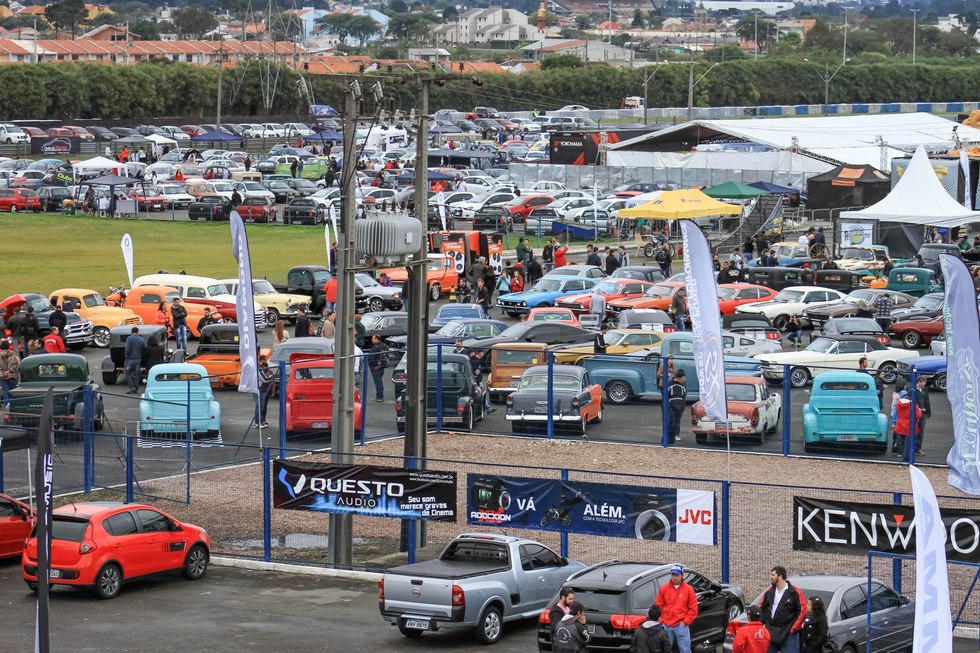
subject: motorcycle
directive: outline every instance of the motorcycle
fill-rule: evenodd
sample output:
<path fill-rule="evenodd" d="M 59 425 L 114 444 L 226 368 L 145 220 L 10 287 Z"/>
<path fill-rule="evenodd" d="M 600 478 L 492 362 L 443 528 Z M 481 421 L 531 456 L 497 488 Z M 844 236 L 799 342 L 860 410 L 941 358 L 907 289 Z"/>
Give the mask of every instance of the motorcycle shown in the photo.
<path fill-rule="evenodd" d="M 121 285 L 116 287 L 109 286 L 108 295 L 105 299 L 106 306 L 124 307 L 126 302 L 127 292 L 125 286 Z"/>

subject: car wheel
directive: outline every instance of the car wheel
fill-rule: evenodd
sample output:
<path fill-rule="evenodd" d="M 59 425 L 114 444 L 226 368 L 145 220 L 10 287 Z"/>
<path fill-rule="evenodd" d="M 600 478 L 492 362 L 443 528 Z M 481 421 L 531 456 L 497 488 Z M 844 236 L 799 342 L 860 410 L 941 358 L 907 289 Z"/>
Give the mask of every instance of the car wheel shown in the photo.
<path fill-rule="evenodd" d="M 591 423 L 598 424 L 602 423 L 603 415 L 603 410 L 601 406 L 600 408 L 597 415 L 596 416 L 592 421 L 593 422 Z"/>
<path fill-rule="evenodd" d="M 208 554 L 204 546 L 196 545 L 188 552 L 184 562 L 183 573 L 186 578 L 193 581 L 203 578 L 208 568 L 209 558 Z"/>
<path fill-rule="evenodd" d="M 398 629 L 401 634 L 405 637 L 410 638 L 417 638 L 421 636 L 424 631 L 420 629 L 410 628 L 405 627 L 402 623 L 398 623 Z"/>
<path fill-rule="evenodd" d="M 806 386 L 810 379 L 810 374 L 806 367 L 793 367 L 790 372 L 790 383 L 793 388 L 802 388 Z"/>
<path fill-rule="evenodd" d="M 498 607 L 491 605 L 484 610 L 479 619 L 475 634 L 478 641 L 488 645 L 496 643 L 500 638 L 502 634 L 502 620 L 500 610 Z"/>
<path fill-rule="evenodd" d="M 466 415 L 464 419 L 464 426 L 465 430 L 469 431 L 473 431 L 474 427 L 474 414 L 472 406 L 467 409 Z"/>
<path fill-rule="evenodd" d="M 933 384 L 936 389 L 942 392 L 947 392 L 947 373 L 941 373 L 936 375 L 933 379 Z"/>
<path fill-rule="evenodd" d="M 723 627 L 727 630 L 727 626 L 729 622 L 736 620 L 740 616 L 743 611 L 743 606 L 737 601 L 736 601 L 728 605 L 726 612 L 727 612 L 727 619 Z"/>
<path fill-rule="evenodd" d="M 95 594 L 101 599 L 107 600 L 116 597 L 121 589 L 122 579 L 122 573 L 119 567 L 115 564 L 110 563 L 105 565 L 96 575 L 94 589 Z"/>
<path fill-rule="evenodd" d="M 773 321 L 773 326 L 781 332 L 786 332 L 788 329 L 789 321 L 789 317 L 785 315 L 781 315 L 776 317 Z"/>
<path fill-rule="evenodd" d="M 119 375 L 115 372 L 102 372 L 102 379 L 104 385 L 115 385 Z"/>
<path fill-rule="evenodd" d="M 396 425 L 396 429 L 398 433 L 405 433 L 406 429 L 406 424 L 403 422 L 397 422 Z"/>
<path fill-rule="evenodd" d="M 266 321 L 267 325 L 274 327 L 281 318 L 280 314 L 277 309 L 271 307 L 266 309 Z"/>
<path fill-rule="evenodd" d="M 892 384 L 897 380 L 898 376 L 895 364 L 891 362 L 881 364 L 878 369 L 882 373 L 882 380 L 887 384 Z"/>
<path fill-rule="evenodd" d="M 384 310 L 384 303 L 382 299 L 376 297 L 371 299 L 369 303 L 369 307 L 371 312 L 380 312 Z"/>
<path fill-rule="evenodd" d="M 608 398 L 611 403 L 618 405 L 624 404 L 630 399 L 632 392 L 629 384 L 620 380 L 610 381 L 606 388 L 606 393 Z"/>
<path fill-rule="evenodd" d="M 96 347 L 101 348 L 108 348 L 110 343 L 110 333 L 108 328 L 99 326 L 101 327 L 95 327 L 93 334 L 93 340 Z"/>
<path fill-rule="evenodd" d="M 921 334 L 913 330 L 905 332 L 902 336 L 902 345 L 908 349 L 915 349 L 919 347 L 922 341 Z"/>
<path fill-rule="evenodd" d="M 429 293 L 431 301 L 438 301 L 441 296 L 441 287 L 439 283 L 435 283 L 430 286 Z"/>

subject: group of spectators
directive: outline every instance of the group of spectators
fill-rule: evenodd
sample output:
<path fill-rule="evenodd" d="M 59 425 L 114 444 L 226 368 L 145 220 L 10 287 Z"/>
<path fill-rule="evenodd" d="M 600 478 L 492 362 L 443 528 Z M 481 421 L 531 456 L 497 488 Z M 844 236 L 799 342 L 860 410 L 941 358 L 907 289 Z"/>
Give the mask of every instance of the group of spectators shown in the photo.
<path fill-rule="evenodd" d="M 7 308 L 0 308 L 0 394 L 0 400 L 5 406 L 9 402 L 10 391 L 18 387 L 20 379 L 20 364 L 23 359 L 29 356 L 46 353 L 66 353 L 64 333 L 68 318 L 59 304 L 49 317 L 48 333 L 42 337 L 42 330 L 33 306 L 21 307 L 8 318 Z M 9 331 L 9 337 L 2 337 Z"/>

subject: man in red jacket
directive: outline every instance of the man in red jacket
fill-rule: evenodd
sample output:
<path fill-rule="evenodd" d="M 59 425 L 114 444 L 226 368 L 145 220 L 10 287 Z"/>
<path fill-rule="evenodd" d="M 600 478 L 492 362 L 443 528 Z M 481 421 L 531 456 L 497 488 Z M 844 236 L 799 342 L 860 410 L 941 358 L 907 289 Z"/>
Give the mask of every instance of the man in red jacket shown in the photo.
<path fill-rule="evenodd" d="M 66 353 L 66 350 L 64 342 L 59 334 L 59 330 L 57 326 L 52 326 L 50 333 L 43 338 L 43 342 L 44 348 L 47 353 Z"/>
<path fill-rule="evenodd" d="M 761 608 L 756 605 L 751 605 L 747 608 L 748 622 L 741 626 L 738 630 L 733 643 L 733 653 L 767 653 L 770 643 L 770 634 L 761 620 Z"/>
<path fill-rule="evenodd" d="M 680 564 L 674 564 L 671 569 L 671 575 L 670 582 L 663 585 L 658 592 L 655 604 L 662 609 L 661 621 L 672 644 L 676 641 L 679 653 L 691 653 L 691 641 L 689 627 L 698 616 L 698 604 L 695 592 L 683 579 L 684 567 Z"/>

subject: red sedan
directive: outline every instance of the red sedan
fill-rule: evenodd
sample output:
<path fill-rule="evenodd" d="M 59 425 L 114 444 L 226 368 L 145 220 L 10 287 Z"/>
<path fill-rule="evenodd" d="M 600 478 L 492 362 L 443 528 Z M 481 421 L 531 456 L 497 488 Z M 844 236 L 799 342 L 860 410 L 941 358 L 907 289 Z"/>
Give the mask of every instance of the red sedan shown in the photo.
<path fill-rule="evenodd" d="M 179 569 L 189 580 L 198 580 L 205 576 L 209 562 L 211 546 L 210 537 L 203 528 L 179 521 L 167 514 L 149 506 L 114 502 L 66 504 L 53 513 L 51 565 L 49 580 L 51 584 L 92 588 L 99 598 L 110 599 L 118 595 L 124 580 Z M 37 538 L 29 537 L 22 553 L 22 576 L 33 592 L 38 586 Z"/>
<path fill-rule="evenodd" d="M 529 213 L 534 209 L 546 206 L 555 200 L 551 197 L 547 196 L 538 196 L 531 195 L 517 197 L 503 205 L 510 212 L 513 222 L 518 224 L 526 222 Z"/>
<path fill-rule="evenodd" d="M 738 284 L 719 284 L 718 289 L 718 296 L 721 315 L 734 314 L 736 307 L 745 304 L 771 300 L 778 292 L 767 287 L 757 285 L 737 283 Z"/>
<path fill-rule="evenodd" d="M 41 202 L 37 193 L 31 190 L 19 188 L 8 189 L 0 190 L 0 211 L 11 212 L 24 211 L 31 210 L 38 213 L 41 209 Z"/>
<path fill-rule="evenodd" d="M 942 316 L 914 319 L 896 322 L 891 325 L 889 330 L 892 336 L 900 340 L 905 348 L 914 349 L 924 346 L 928 346 L 934 338 L 938 337 L 943 332 L 944 324 Z"/>
<path fill-rule="evenodd" d="M 642 296 L 646 290 L 654 285 L 649 282 L 623 278 L 619 279 L 610 278 L 599 283 L 588 293 L 564 295 L 557 299 L 556 306 L 569 309 L 579 314 L 590 310 L 592 297 L 597 294 L 602 294 L 607 302 L 607 308 L 610 301 Z"/>
<path fill-rule="evenodd" d="M 23 549 L 24 541 L 30 533 L 34 523 L 34 514 L 29 506 L 5 494 L 0 494 L 0 558 L 20 556 Z"/>
<path fill-rule="evenodd" d="M 169 199 L 148 189 L 135 189 L 131 192 L 130 197 L 137 202 L 140 209 L 144 211 L 163 211 L 169 207 Z"/>

